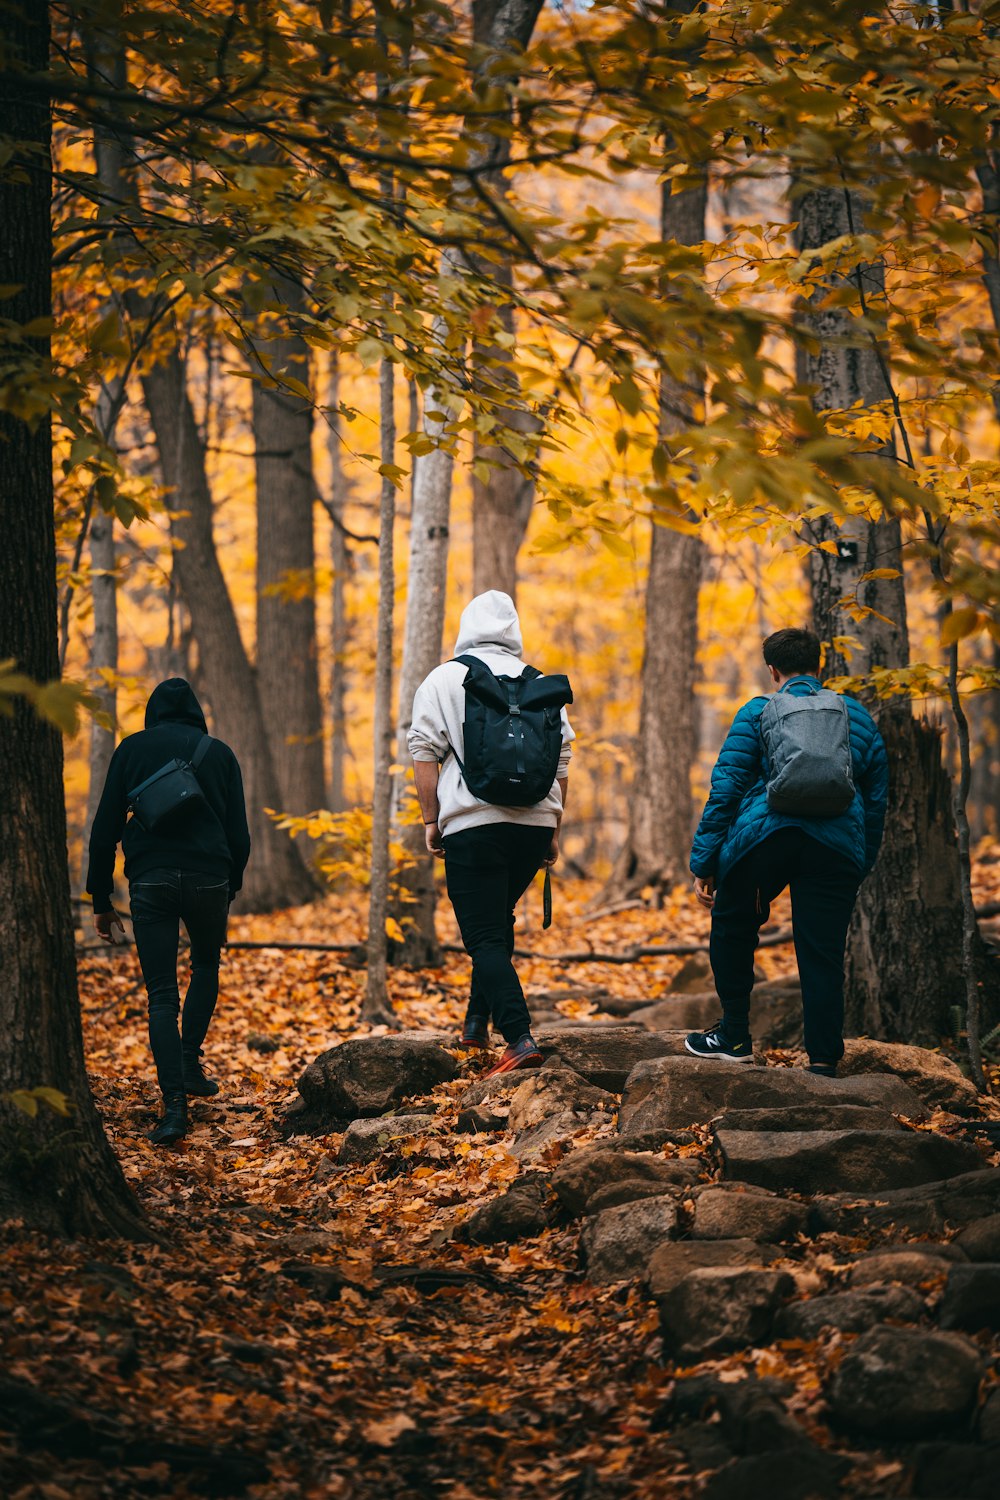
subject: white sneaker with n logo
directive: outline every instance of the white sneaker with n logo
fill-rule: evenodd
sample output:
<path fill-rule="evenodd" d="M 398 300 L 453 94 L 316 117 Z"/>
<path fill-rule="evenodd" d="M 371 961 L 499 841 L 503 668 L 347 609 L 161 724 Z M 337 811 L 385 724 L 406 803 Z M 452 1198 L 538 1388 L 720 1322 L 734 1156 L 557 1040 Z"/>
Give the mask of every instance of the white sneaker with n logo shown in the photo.
<path fill-rule="evenodd" d="M 704 1032 L 692 1032 L 686 1037 L 685 1047 L 688 1052 L 699 1058 L 715 1059 L 736 1062 L 752 1062 L 753 1058 L 752 1042 L 749 1038 L 734 1044 L 727 1040 L 721 1022 Z"/>

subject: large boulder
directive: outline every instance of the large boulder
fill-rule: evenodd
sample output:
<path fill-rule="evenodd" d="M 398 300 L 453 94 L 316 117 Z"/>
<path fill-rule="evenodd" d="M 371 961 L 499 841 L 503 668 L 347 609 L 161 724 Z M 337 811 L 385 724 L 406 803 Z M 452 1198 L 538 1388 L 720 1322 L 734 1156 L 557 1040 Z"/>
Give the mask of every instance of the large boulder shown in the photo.
<path fill-rule="evenodd" d="M 684 1034 L 652 1033 L 637 1025 L 597 1026 L 592 1024 L 542 1027 L 533 1034 L 548 1065 L 559 1064 L 571 1069 L 597 1087 L 619 1093 L 636 1064 L 651 1059 L 676 1055 L 683 1051 Z"/>
<path fill-rule="evenodd" d="M 1000 1213 L 994 1213 L 971 1224 L 956 1237 L 954 1243 L 970 1261 L 1000 1262 Z"/>
<path fill-rule="evenodd" d="M 1000 1264 L 980 1263 L 964 1265 L 955 1265 L 950 1269 L 939 1311 L 941 1327 L 948 1329 L 963 1329 L 975 1334 L 985 1329 L 994 1332 L 1000 1331 Z"/>
<path fill-rule="evenodd" d="M 689 1159 L 669 1159 L 650 1153 L 638 1153 L 597 1147 L 570 1152 L 554 1169 L 550 1178 L 550 1184 L 567 1214 L 574 1218 L 643 1197 L 659 1196 L 667 1189 L 689 1187 L 698 1177 L 699 1164 Z"/>
<path fill-rule="evenodd" d="M 920 1185 L 968 1172 L 982 1159 L 974 1146 L 930 1133 L 910 1131 L 896 1133 L 857 1131 L 776 1132 L 717 1131 L 716 1136 L 727 1178 L 773 1189 L 784 1189 L 808 1194 L 822 1190 L 863 1192 Z"/>
<path fill-rule="evenodd" d="M 694 1218 L 691 1234 L 695 1239 L 726 1240 L 744 1238 L 775 1243 L 794 1238 L 797 1234 L 805 1232 L 810 1212 L 805 1205 L 764 1192 L 724 1186 L 702 1188 L 695 1199 Z"/>
<path fill-rule="evenodd" d="M 966 1078 L 955 1063 L 937 1052 L 914 1046 L 858 1038 L 845 1041 L 845 1053 L 838 1070 L 841 1076 L 888 1073 L 903 1079 L 921 1098 L 928 1110 L 940 1109 L 963 1115 L 976 1112 L 979 1104 L 979 1097 L 974 1085 Z"/>
<path fill-rule="evenodd" d="M 581 1249 L 588 1277 L 594 1281 L 604 1283 L 643 1276 L 655 1248 L 675 1235 L 678 1224 L 677 1199 L 671 1195 L 661 1194 L 606 1209 L 590 1218 L 581 1235 Z"/>
<path fill-rule="evenodd" d="M 791 1303 L 779 1311 L 773 1329 L 776 1338 L 810 1340 L 817 1339 L 825 1328 L 843 1333 L 858 1334 L 885 1322 L 917 1322 L 925 1312 L 924 1300 L 909 1287 L 872 1285 L 861 1289 L 829 1294 Z"/>
<path fill-rule="evenodd" d="M 518 1133 L 558 1115 L 567 1114 L 588 1117 L 600 1111 L 611 1115 L 617 1110 L 618 1102 L 615 1096 L 589 1083 L 577 1073 L 567 1068 L 543 1067 L 524 1077 L 520 1085 L 509 1099 L 508 1128 Z"/>
<path fill-rule="evenodd" d="M 770 1245 L 758 1243 L 746 1238 L 724 1241 L 709 1241 L 679 1240 L 660 1245 L 653 1253 L 647 1266 L 645 1278 L 651 1298 L 658 1301 L 663 1298 L 693 1270 L 720 1267 L 728 1268 L 761 1267 L 779 1258 L 782 1253 Z"/>
<path fill-rule="evenodd" d="M 980 1168 L 949 1180 L 933 1182 L 917 1188 L 905 1188 L 879 1192 L 852 1193 L 842 1197 L 817 1197 L 813 1203 L 814 1222 L 818 1229 L 853 1235 L 891 1227 L 912 1235 L 939 1234 L 951 1228 L 969 1225 L 1000 1210 L 1000 1169 Z"/>
<path fill-rule="evenodd" d="M 712 1122 L 715 1129 L 761 1131 L 870 1130 L 899 1130 L 903 1128 L 892 1113 L 885 1109 L 857 1104 L 832 1104 L 810 1103 L 777 1108 L 727 1109 Z"/>
<path fill-rule="evenodd" d="M 761 1066 L 697 1059 L 687 1054 L 680 1056 L 666 1056 L 638 1063 L 626 1081 L 619 1116 L 619 1130 L 627 1141 L 653 1146 L 661 1144 L 673 1130 L 707 1122 L 726 1110 L 836 1104 L 859 1104 L 878 1107 L 894 1114 L 920 1115 L 924 1112 L 920 1097 L 899 1080 L 888 1075 L 831 1079 L 808 1073 L 805 1069 Z"/>
<path fill-rule="evenodd" d="M 949 1270 L 949 1258 L 935 1252 L 936 1248 L 917 1243 L 909 1247 L 891 1247 L 877 1250 L 861 1257 L 851 1268 L 849 1282 L 852 1287 L 860 1287 L 872 1284 L 894 1283 L 918 1287 L 943 1279 Z"/>
<path fill-rule="evenodd" d="M 434 1128 L 438 1122 L 433 1114 L 414 1114 L 410 1115 L 394 1115 L 372 1119 L 359 1119 L 351 1122 L 343 1137 L 337 1159 L 340 1165 L 368 1163 L 384 1152 L 406 1141 L 418 1138 Z"/>
<path fill-rule="evenodd" d="M 983 1356 L 972 1342 L 955 1334 L 882 1327 L 860 1335 L 839 1364 L 826 1398 L 834 1421 L 848 1430 L 881 1440 L 910 1439 L 955 1427 L 967 1420 L 974 1405 L 983 1368 Z"/>
<path fill-rule="evenodd" d="M 349 1040 L 323 1053 L 305 1069 L 298 1082 L 308 1118 L 315 1127 L 332 1126 L 356 1119 L 380 1116 L 407 1099 L 430 1092 L 437 1084 L 456 1078 L 459 1068 L 453 1056 L 437 1041 L 429 1039 L 423 1033 L 402 1033 Z"/>
<path fill-rule="evenodd" d="M 677 1361 L 693 1362 L 768 1341 L 775 1315 L 782 1303 L 794 1290 L 795 1282 L 787 1272 L 766 1270 L 717 1267 L 692 1271 L 659 1302 L 661 1328 L 666 1346 Z"/>

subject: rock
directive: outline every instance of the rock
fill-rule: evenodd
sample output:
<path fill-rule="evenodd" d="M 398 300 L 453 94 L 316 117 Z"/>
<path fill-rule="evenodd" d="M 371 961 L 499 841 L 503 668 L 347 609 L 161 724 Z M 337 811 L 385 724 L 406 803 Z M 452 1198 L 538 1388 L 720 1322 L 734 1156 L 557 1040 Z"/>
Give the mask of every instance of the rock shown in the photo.
<path fill-rule="evenodd" d="M 1000 1206 L 1000 1170 L 986 1168 L 920 1187 L 864 1194 L 860 1202 L 857 1192 L 842 1198 L 818 1196 L 813 1203 L 813 1217 L 818 1229 L 853 1235 L 889 1227 L 914 1235 L 939 1234 L 957 1226 L 971 1224 L 981 1217 L 994 1214 Z"/>
<path fill-rule="evenodd" d="M 917 1322 L 925 1312 L 924 1302 L 911 1288 L 904 1286 L 873 1286 L 855 1291 L 839 1292 L 792 1303 L 780 1310 L 775 1319 L 774 1334 L 776 1338 L 812 1340 L 818 1337 L 824 1328 L 855 1335 L 887 1321 Z"/>
<path fill-rule="evenodd" d="M 967 1418 L 975 1400 L 983 1364 L 981 1353 L 969 1340 L 954 1334 L 881 1327 L 861 1335 L 842 1359 L 827 1394 L 833 1421 L 849 1430 L 885 1440 L 914 1438 L 956 1426 Z"/>
<path fill-rule="evenodd" d="M 912 1468 L 911 1495 L 937 1500 L 947 1497 L 951 1500 L 995 1500 L 997 1488 L 997 1475 L 1000 1470 L 1000 1442 L 971 1445 L 961 1442 L 920 1443 L 908 1456 Z"/>
<path fill-rule="evenodd" d="M 718 1021 L 721 1007 L 718 997 L 714 992 L 683 995 L 668 994 L 660 1000 L 637 1009 L 631 1013 L 631 1019 L 640 1023 L 651 1032 L 703 1030 Z"/>
<path fill-rule="evenodd" d="M 617 1110 L 618 1102 L 615 1096 L 586 1082 L 579 1074 L 567 1068 L 544 1067 L 525 1077 L 510 1099 L 508 1125 L 515 1133 L 519 1133 L 554 1116 L 567 1113 L 587 1117 L 601 1111 L 611 1115 Z"/>
<path fill-rule="evenodd" d="M 716 1472 L 699 1491 L 700 1500 L 757 1500 L 764 1495 L 770 1500 L 835 1500 L 842 1493 L 837 1478 L 837 1463 L 833 1456 L 812 1444 L 805 1448 L 757 1454 L 737 1460 Z"/>
<path fill-rule="evenodd" d="M 680 1361 L 693 1362 L 727 1352 L 767 1342 L 775 1315 L 782 1301 L 794 1291 L 794 1281 L 787 1272 L 724 1267 L 693 1270 L 659 1301 L 661 1327 L 665 1342 L 674 1357 Z"/>
<path fill-rule="evenodd" d="M 897 1283 L 909 1286 L 919 1286 L 926 1282 L 945 1277 L 948 1271 L 948 1260 L 915 1246 L 911 1251 L 905 1249 L 877 1251 L 861 1257 L 851 1269 L 849 1278 L 850 1286 L 863 1286 L 876 1283 Z"/>
<path fill-rule="evenodd" d="M 771 1194 L 719 1186 L 701 1189 L 695 1201 L 695 1215 L 691 1234 L 694 1239 L 722 1240 L 746 1238 L 774 1243 L 794 1238 L 796 1234 L 805 1232 L 809 1214 L 807 1206 Z"/>
<path fill-rule="evenodd" d="M 262 1054 L 269 1054 L 279 1051 L 284 1044 L 284 1038 L 256 1032 L 248 1033 L 246 1044 L 249 1049 Z"/>
<path fill-rule="evenodd" d="M 802 1031 L 801 989 L 795 980 L 779 980 L 757 984 L 754 988 L 751 1005 L 751 1023 L 755 1041 L 762 1045 L 796 1046 L 801 1043 Z M 632 1010 L 630 1017 L 654 1031 L 705 1029 L 719 1020 L 721 1005 L 714 988 L 681 994 L 672 992 L 653 1004 Z"/>
<path fill-rule="evenodd" d="M 653 1253 L 661 1244 L 675 1236 L 678 1220 L 677 1202 L 674 1196 L 662 1194 L 606 1209 L 590 1218 L 581 1235 L 581 1249 L 589 1279 L 602 1283 L 638 1277 L 644 1273 Z"/>
<path fill-rule="evenodd" d="M 872 1130 L 899 1130 L 903 1128 L 889 1111 L 871 1106 L 852 1104 L 824 1104 L 820 1103 L 773 1108 L 727 1109 L 712 1122 L 715 1129 L 759 1131 Z"/>
<path fill-rule="evenodd" d="M 507 1128 L 507 1115 L 497 1115 L 485 1107 L 472 1107 L 459 1112 L 456 1122 L 456 1128 L 459 1133 L 471 1134 L 504 1132 Z"/>
<path fill-rule="evenodd" d="M 722 1267 L 727 1268 L 760 1267 L 780 1258 L 780 1252 L 772 1246 L 743 1238 L 724 1241 L 677 1241 L 661 1245 L 654 1252 L 647 1267 L 645 1279 L 651 1296 L 654 1300 L 662 1299 L 693 1270 Z"/>
<path fill-rule="evenodd" d="M 349 1040 L 321 1054 L 302 1074 L 297 1084 L 313 1123 L 317 1126 L 382 1115 L 407 1098 L 429 1092 L 438 1084 L 456 1077 L 458 1070 L 455 1060 L 440 1044 L 422 1033 L 403 1033 Z"/>
<path fill-rule="evenodd" d="M 531 1173 L 517 1178 L 505 1193 L 487 1202 L 460 1224 L 457 1236 L 471 1244 L 503 1243 L 538 1235 L 549 1227 L 553 1206 L 553 1200 L 545 1177 L 537 1173 Z"/>
<path fill-rule="evenodd" d="M 980 1440 L 985 1443 L 1000 1444 L 1000 1387 L 995 1387 L 987 1398 L 980 1412 L 978 1427 Z"/>
<path fill-rule="evenodd" d="M 954 1062 L 937 1052 L 918 1047 L 860 1038 L 845 1041 L 845 1053 L 838 1070 L 842 1077 L 864 1074 L 894 1074 L 905 1081 L 921 1098 L 928 1110 L 941 1109 L 958 1114 L 972 1114 L 978 1109 L 979 1097 L 975 1088 Z"/>
<path fill-rule="evenodd" d="M 481 1106 L 506 1110 L 509 1106 L 510 1099 L 525 1080 L 525 1073 L 516 1071 L 477 1079 L 461 1094 L 456 1102 L 459 1110 Z"/>
<path fill-rule="evenodd" d="M 592 1024 L 541 1028 L 534 1034 L 548 1065 L 558 1063 L 573 1070 L 598 1087 L 619 1093 L 635 1065 L 643 1061 L 677 1054 L 683 1050 L 683 1035 L 651 1033 L 639 1026 L 615 1026 L 599 1027 Z"/>
<path fill-rule="evenodd" d="M 958 1235 L 953 1243 L 961 1250 L 970 1261 L 1000 1262 L 1000 1213 L 995 1213 L 971 1224 Z"/>
<path fill-rule="evenodd" d="M 1000 1331 L 1000 1263 L 979 1263 L 967 1265 L 954 1265 L 950 1270 L 939 1310 L 940 1326 L 947 1329 L 963 1329 L 975 1334 L 982 1330 Z"/>
<path fill-rule="evenodd" d="M 903 1083 L 889 1075 L 830 1080 L 798 1069 L 699 1060 L 689 1055 L 662 1057 L 638 1063 L 626 1081 L 619 1116 L 619 1129 L 625 1139 L 655 1145 L 671 1131 L 710 1121 L 727 1109 L 776 1108 L 814 1104 L 870 1104 L 894 1113 L 924 1112 L 919 1097 Z"/>
<path fill-rule="evenodd" d="M 684 959 L 670 983 L 670 995 L 683 995 L 695 992 L 704 992 L 712 983 L 712 968 L 708 953 L 699 953 L 690 955 Z M 715 997 L 717 1008 L 719 1000 Z"/>
<path fill-rule="evenodd" d="M 550 1184 L 567 1214 L 574 1218 L 597 1210 L 596 1198 L 620 1192 L 619 1204 L 639 1197 L 661 1195 L 666 1187 L 688 1187 L 697 1177 L 698 1167 L 688 1159 L 668 1159 L 652 1154 L 628 1152 L 599 1147 L 572 1152 L 557 1165 L 550 1178 Z M 599 1207 L 614 1206 L 612 1199 L 605 1199 Z"/>
<path fill-rule="evenodd" d="M 357 1119 L 349 1125 L 343 1137 L 337 1159 L 340 1165 L 367 1163 L 375 1159 L 383 1152 L 405 1141 L 417 1138 L 434 1128 L 436 1120 L 433 1114 L 415 1114 L 411 1115 L 392 1115 L 374 1119 Z"/>
<path fill-rule="evenodd" d="M 723 1157 L 725 1176 L 769 1188 L 812 1193 L 819 1188 L 860 1192 L 915 1186 L 968 1172 L 981 1158 L 974 1146 L 929 1133 L 907 1131 L 898 1133 L 858 1131 L 774 1132 L 716 1131 L 716 1140 Z"/>
<path fill-rule="evenodd" d="M 566 1111 L 540 1121 L 519 1134 L 509 1148 L 512 1155 L 522 1163 L 543 1161 L 551 1166 L 551 1148 L 558 1145 L 570 1149 L 575 1138 L 596 1127 L 611 1125 L 612 1115 L 606 1114 L 582 1115 Z"/>

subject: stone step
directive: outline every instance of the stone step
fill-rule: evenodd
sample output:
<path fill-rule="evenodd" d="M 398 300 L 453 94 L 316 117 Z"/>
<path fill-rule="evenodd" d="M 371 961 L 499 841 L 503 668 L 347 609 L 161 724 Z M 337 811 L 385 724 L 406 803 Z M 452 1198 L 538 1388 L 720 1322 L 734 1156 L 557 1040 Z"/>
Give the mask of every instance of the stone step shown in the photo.
<path fill-rule="evenodd" d="M 722 1131 L 715 1133 L 727 1178 L 769 1188 L 809 1194 L 822 1190 L 845 1191 L 876 1191 L 916 1186 L 969 1172 L 982 1160 L 976 1147 L 929 1132 L 838 1131 L 794 1132 Z"/>
<path fill-rule="evenodd" d="M 640 1026 L 620 1025 L 569 1024 L 562 1026 L 542 1027 L 534 1034 L 546 1063 L 561 1063 L 600 1088 L 620 1093 L 634 1067 L 641 1062 L 668 1056 L 676 1056 L 683 1051 L 684 1033 L 652 1033 Z"/>

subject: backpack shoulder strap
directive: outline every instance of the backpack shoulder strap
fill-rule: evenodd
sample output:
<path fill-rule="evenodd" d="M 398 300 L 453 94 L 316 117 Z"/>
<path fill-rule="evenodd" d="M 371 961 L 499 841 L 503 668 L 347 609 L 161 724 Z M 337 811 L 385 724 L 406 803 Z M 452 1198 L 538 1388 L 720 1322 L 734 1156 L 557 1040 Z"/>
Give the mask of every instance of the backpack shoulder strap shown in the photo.
<path fill-rule="evenodd" d="M 196 772 L 204 759 L 213 742 L 213 737 L 206 733 L 202 737 L 193 755 L 190 763 L 193 770 Z"/>

